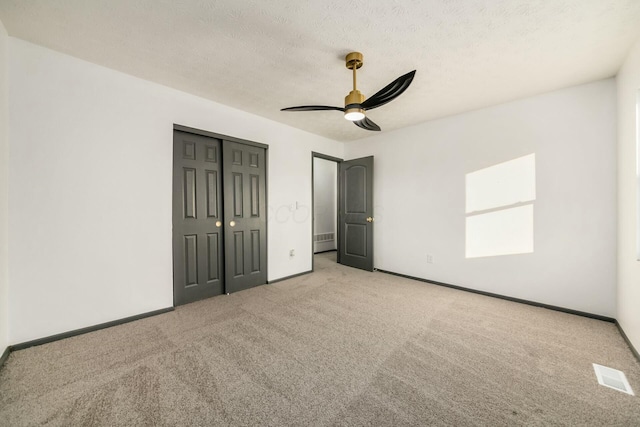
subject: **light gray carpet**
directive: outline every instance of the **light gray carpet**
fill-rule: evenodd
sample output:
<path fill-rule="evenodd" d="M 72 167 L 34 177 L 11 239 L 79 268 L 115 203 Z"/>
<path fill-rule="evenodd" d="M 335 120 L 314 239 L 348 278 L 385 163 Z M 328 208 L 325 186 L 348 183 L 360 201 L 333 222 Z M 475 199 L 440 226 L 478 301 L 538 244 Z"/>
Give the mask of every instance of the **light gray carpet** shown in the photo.
<path fill-rule="evenodd" d="M 12 353 L 0 374 L 0 426 L 42 425 L 279 425 L 595 425 L 640 425 L 640 399 L 598 385 L 591 364 L 596 363 L 624 370 L 635 392 L 640 392 L 640 367 L 613 324 L 377 273 L 364 272 L 335 264 L 334 253 L 316 256 L 316 273 L 180 307 L 176 311 L 88 334 Z"/>

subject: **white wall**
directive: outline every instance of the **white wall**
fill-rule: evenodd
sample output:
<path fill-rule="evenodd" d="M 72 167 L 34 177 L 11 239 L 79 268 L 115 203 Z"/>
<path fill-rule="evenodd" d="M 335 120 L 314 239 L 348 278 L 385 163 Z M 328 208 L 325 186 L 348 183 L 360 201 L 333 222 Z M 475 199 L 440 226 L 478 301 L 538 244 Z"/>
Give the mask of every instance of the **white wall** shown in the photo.
<path fill-rule="evenodd" d="M 640 183 L 640 176 L 638 170 L 637 134 L 636 113 L 637 97 L 640 90 L 640 41 L 639 40 L 628 56 L 617 77 L 618 111 L 618 315 L 617 319 L 635 348 L 640 351 L 640 262 L 638 256 L 637 240 L 640 232 L 638 222 L 639 209 L 638 190 Z"/>
<path fill-rule="evenodd" d="M 9 291 L 8 286 L 8 183 L 8 157 L 9 153 L 8 138 L 8 121 L 7 48 L 8 38 L 7 33 L 1 21 L 0 22 L 0 353 L 1 355 L 9 344 L 8 331 L 8 320 L 9 314 L 8 295 Z"/>
<path fill-rule="evenodd" d="M 314 229 L 314 234 L 334 233 L 334 240 L 314 243 L 314 251 L 319 252 L 337 249 L 335 237 L 337 238 L 336 228 L 337 216 L 337 162 L 327 160 L 320 158 L 314 158 Z"/>
<path fill-rule="evenodd" d="M 174 123 L 269 144 L 268 189 L 269 206 L 268 277 L 272 280 L 311 269 L 311 151 L 318 151 L 342 158 L 342 144 L 262 118 L 64 55 L 14 38 L 9 38 L 10 178 L 9 238 L 11 243 L 10 261 L 10 340 L 13 344 L 162 308 L 172 306 L 171 215 L 172 130 Z M 289 258 L 289 249 L 296 249 L 297 256 Z M 298 201 L 299 210 L 290 211 Z"/>
<path fill-rule="evenodd" d="M 375 267 L 386 270 L 499 294 L 611 317 L 616 316 L 616 111 L 615 80 L 609 79 L 434 121 L 392 132 L 387 132 L 345 145 L 345 158 L 350 159 L 371 155 L 375 156 L 374 198 L 375 202 Z M 465 259 L 465 174 L 533 153 L 536 159 L 536 199 L 534 203 L 534 253 Z"/>

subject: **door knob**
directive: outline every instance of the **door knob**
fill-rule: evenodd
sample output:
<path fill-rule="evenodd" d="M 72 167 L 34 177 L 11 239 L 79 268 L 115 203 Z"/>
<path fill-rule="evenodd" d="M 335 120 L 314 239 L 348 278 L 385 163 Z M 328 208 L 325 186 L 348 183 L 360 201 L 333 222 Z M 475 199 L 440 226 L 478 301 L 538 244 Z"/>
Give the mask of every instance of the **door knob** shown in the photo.
<path fill-rule="evenodd" d="M 367 222 L 372 223 L 374 220 L 375 219 L 371 217 L 367 217 L 366 220 Z"/>
<path fill-rule="evenodd" d="M 229 225 L 232 227 L 235 227 L 236 223 L 235 221 L 230 221 Z"/>
<path fill-rule="evenodd" d="M 215 225 L 217 226 L 215 227 L 219 227 L 217 228 L 221 227 L 222 224 L 221 221 L 216 221 Z"/>

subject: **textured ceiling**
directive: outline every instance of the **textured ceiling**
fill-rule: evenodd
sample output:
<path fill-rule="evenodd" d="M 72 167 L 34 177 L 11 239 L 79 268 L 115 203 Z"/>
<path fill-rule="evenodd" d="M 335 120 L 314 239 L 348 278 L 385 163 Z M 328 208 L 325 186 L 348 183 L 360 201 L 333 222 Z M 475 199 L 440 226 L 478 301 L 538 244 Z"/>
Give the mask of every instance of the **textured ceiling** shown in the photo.
<path fill-rule="evenodd" d="M 417 68 L 413 85 L 396 100 L 367 114 L 386 131 L 436 118 L 615 75 L 630 47 L 640 35 L 640 0 L 312 0 L 30 0 L 0 0 L 0 18 L 10 35 L 114 69 L 187 92 L 337 140 L 348 141 L 372 135 L 344 120 L 338 111 L 282 113 L 279 108 L 298 105 L 319 104 L 342 106 L 351 85 L 351 72 L 344 67 L 344 55 L 354 49 L 363 53 L 366 62 L 358 74 L 358 88 L 368 97 L 400 75 Z"/>

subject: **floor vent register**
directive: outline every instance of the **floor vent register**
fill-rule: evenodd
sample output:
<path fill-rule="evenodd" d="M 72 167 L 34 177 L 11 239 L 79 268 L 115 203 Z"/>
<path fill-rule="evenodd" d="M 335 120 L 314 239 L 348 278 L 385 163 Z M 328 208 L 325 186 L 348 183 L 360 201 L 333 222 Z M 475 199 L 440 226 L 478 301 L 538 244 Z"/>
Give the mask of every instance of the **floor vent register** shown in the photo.
<path fill-rule="evenodd" d="M 597 379 L 599 384 L 622 392 L 630 395 L 634 395 L 629 383 L 624 373 L 621 371 L 594 363 L 593 365 Z"/>

